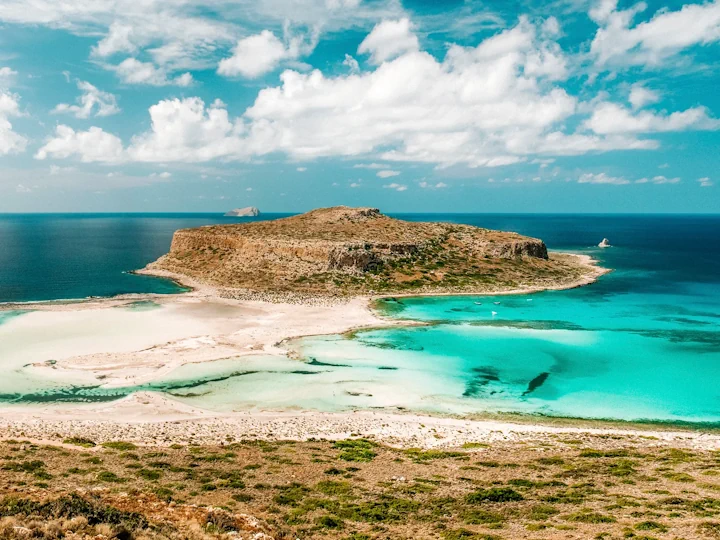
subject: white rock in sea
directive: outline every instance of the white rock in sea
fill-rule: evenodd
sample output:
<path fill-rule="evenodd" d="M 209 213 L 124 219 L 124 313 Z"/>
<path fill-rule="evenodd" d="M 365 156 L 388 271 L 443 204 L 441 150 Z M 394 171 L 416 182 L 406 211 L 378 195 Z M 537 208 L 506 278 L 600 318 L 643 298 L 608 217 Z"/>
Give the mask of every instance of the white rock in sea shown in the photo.
<path fill-rule="evenodd" d="M 598 245 L 598 247 L 602 248 L 606 248 L 611 247 L 611 244 L 610 244 L 608 239 L 607 238 L 603 238 L 603 239 Z"/>
<path fill-rule="evenodd" d="M 237 208 L 230 211 L 223 215 L 230 217 L 255 217 L 260 215 L 260 211 L 255 207 L 247 207 L 243 208 Z"/>

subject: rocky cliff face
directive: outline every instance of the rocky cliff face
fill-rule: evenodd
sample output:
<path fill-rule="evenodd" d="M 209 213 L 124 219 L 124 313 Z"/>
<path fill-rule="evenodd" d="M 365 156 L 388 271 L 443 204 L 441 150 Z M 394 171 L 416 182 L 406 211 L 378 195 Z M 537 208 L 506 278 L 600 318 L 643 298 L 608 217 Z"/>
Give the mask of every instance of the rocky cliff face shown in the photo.
<path fill-rule="evenodd" d="M 541 240 L 468 226 L 443 223 L 419 223 L 396 220 L 383 215 L 377 209 L 335 207 L 279 220 L 179 230 L 174 235 L 170 252 L 149 267 L 187 275 L 208 283 L 225 287 L 259 290 L 300 290 L 308 292 L 338 294 L 374 291 L 434 290 L 446 288 L 461 289 L 496 280 L 504 281 L 525 280 L 558 271 L 556 263 L 548 259 L 547 248 Z"/>

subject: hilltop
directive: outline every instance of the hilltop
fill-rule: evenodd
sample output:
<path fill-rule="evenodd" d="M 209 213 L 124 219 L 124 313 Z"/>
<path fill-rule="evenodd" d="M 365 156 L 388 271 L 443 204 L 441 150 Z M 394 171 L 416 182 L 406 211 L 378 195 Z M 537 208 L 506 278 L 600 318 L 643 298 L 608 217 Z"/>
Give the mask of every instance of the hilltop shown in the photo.
<path fill-rule="evenodd" d="M 549 254 L 543 241 L 514 233 L 497 231 L 459 224 L 412 222 L 390 218 L 374 208 L 331 207 L 277 220 L 227 225 L 217 225 L 176 231 L 169 253 L 150 265 L 147 270 L 189 277 L 198 282 L 227 289 L 281 293 L 289 292 L 323 296 L 348 296 L 366 294 L 493 292 L 511 289 L 561 288 L 596 277 L 597 269 L 571 255 Z"/>

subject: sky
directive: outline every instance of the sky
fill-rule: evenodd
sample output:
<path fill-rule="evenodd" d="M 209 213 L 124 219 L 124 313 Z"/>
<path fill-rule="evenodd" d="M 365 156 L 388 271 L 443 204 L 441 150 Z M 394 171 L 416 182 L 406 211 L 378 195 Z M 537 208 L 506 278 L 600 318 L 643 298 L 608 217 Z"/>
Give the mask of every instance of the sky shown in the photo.
<path fill-rule="evenodd" d="M 218 212 L 251 204 L 266 212 L 295 212 L 339 204 L 373 206 L 389 212 L 720 212 L 720 2 L 627 2 L 620 0 L 479 1 L 463 0 L 50 0 L 0 0 L 0 212 Z"/>

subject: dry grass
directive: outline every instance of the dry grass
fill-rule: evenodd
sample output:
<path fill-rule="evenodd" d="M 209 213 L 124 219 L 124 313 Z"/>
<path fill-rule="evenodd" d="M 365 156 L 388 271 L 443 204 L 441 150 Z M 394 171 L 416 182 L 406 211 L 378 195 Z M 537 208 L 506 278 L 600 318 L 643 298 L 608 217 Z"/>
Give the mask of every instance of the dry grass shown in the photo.
<path fill-rule="evenodd" d="M 720 453 L 667 447 L 650 439 L 585 436 L 582 441 L 559 437 L 554 442 L 473 444 L 452 451 L 391 449 L 366 440 L 295 442 L 243 441 L 216 447 L 133 448 L 129 443 L 60 448 L 15 441 L 0 442 L 0 538 L 148 538 L 305 538 L 370 539 L 606 538 L 665 539 L 717 538 L 720 531 Z"/>

